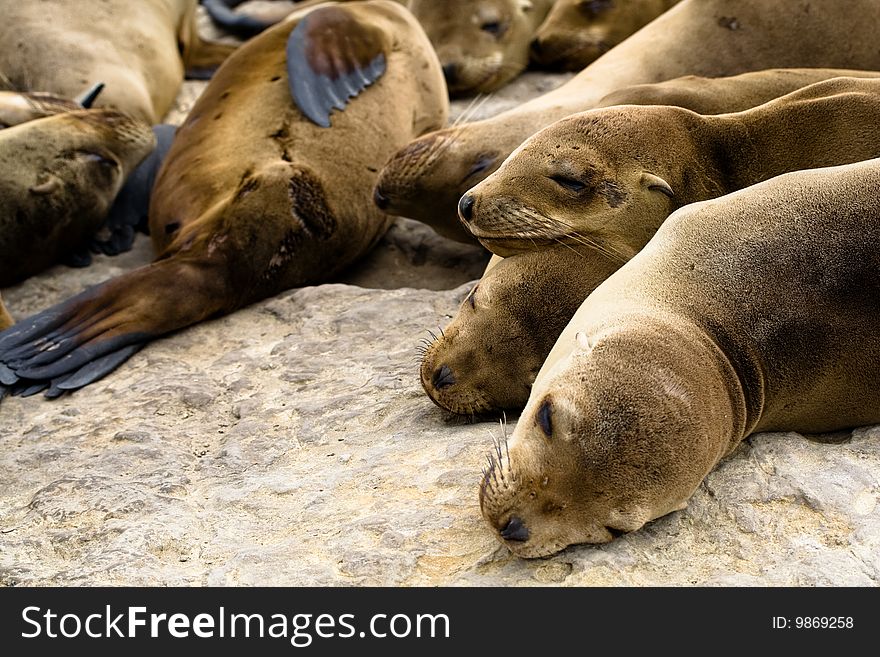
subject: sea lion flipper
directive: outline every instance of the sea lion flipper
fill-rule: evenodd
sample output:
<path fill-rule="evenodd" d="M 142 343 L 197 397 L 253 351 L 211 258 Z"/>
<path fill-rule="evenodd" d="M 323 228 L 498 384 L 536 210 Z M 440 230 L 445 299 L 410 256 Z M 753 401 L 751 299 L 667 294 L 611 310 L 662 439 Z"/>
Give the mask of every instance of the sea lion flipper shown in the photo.
<path fill-rule="evenodd" d="M 105 221 L 91 239 L 90 246 L 92 252 L 113 256 L 131 250 L 137 230 L 148 234 L 148 217 L 151 193 L 159 170 L 169 150 L 176 131 L 176 126 L 168 124 L 153 125 L 152 130 L 156 138 L 156 147 L 137 167 L 128 178 L 116 198 Z"/>
<path fill-rule="evenodd" d="M 268 21 L 246 14 L 235 12 L 234 8 L 245 0 L 201 0 L 204 9 L 213 22 L 220 27 L 233 34 L 246 38 L 252 37 L 273 25 L 277 21 Z"/>
<path fill-rule="evenodd" d="M 104 82 L 98 82 L 80 95 L 75 100 L 75 102 L 82 107 L 86 109 L 90 109 L 105 87 Z"/>
<path fill-rule="evenodd" d="M 297 106 L 312 122 L 322 127 L 330 127 L 330 113 L 332 109 L 343 110 L 350 99 L 378 80 L 386 70 L 386 39 L 381 31 L 357 21 L 350 10 L 343 7 L 328 7 L 313 11 L 304 17 L 291 33 L 287 45 L 287 70 L 291 95 Z"/>
<path fill-rule="evenodd" d="M 49 389 L 48 396 L 52 398 L 87 385 L 111 372 L 153 338 L 202 320 L 221 311 L 224 298 L 229 295 L 224 278 L 213 262 L 179 263 L 159 261 L 98 285 L 33 317 L 23 320 L 0 334 L 0 366 L 4 385 L 12 385 L 12 394 L 29 394 Z"/>

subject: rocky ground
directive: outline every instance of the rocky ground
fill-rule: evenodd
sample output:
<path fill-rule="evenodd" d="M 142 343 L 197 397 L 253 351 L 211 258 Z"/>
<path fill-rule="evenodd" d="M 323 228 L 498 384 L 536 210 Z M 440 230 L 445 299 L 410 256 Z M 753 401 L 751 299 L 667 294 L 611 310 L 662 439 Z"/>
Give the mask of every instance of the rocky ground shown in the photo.
<path fill-rule="evenodd" d="M 427 330 L 446 323 L 487 259 L 481 250 L 447 242 L 416 222 L 400 221 L 366 261 L 337 283 L 299 289 L 153 343 L 104 380 L 60 400 L 6 398 L 0 405 L 0 584 L 15 585 L 876 585 L 880 570 L 880 427 L 857 430 L 835 445 L 792 434 L 754 435 L 708 477 L 687 508 L 604 546 L 571 548 L 551 559 L 517 560 L 498 544 L 480 518 L 477 495 L 481 463 L 499 426 L 494 422 L 469 423 L 443 413 L 420 391 L 415 346 Z M 151 259 L 149 240 L 140 237 L 134 251 L 116 258 L 99 258 L 88 270 L 57 268 L 2 293 L 14 315 L 22 317 Z M 531 73 L 481 106 L 481 116 L 503 110 L 566 79 Z M 188 82 L 171 119 L 179 122 L 202 87 Z"/>

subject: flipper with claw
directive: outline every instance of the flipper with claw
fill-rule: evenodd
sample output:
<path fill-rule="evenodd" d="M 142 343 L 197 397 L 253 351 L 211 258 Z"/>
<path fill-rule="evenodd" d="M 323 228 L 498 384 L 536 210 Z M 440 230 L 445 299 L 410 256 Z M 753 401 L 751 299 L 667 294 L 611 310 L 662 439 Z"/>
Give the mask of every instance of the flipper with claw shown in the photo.
<path fill-rule="evenodd" d="M 12 393 L 27 396 L 45 390 L 49 399 L 87 385 L 110 373 L 153 338 L 203 320 L 224 310 L 222 300 L 229 295 L 223 284 L 225 278 L 215 265 L 203 261 L 195 263 L 169 259 L 146 266 L 92 288 L 70 299 L 16 324 L 0 334 L 0 383 Z"/>
<path fill-rule="evenodd" d="M 330 114 L 333 109 L 343 111 L 350 100 L 383 76 L 386 70 L 388 45 L 386 37 L 379 29 L 361 23 L 345 7 L 325 7 L 307 14 L 291 33 L 286 47 L 288 77 L 293 100 L 305 116 L 315 124 L 326 128 L 330 127 Z"/>

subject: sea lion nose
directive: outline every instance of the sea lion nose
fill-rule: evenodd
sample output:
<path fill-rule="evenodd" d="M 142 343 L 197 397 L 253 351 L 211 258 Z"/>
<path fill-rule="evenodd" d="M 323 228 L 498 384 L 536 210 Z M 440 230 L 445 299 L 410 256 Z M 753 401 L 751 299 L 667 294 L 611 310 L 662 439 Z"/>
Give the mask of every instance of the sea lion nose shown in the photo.
<path fill-rule="evenodd" d="M 456 65 L 452 63 L 449 63 L 442 66 L 442 70 L 445 78 L 448 85 L 455 85 L 457 81 L 458 75 L 458 71 Z"/>
<path fill-rule="evenodd" d="M 452 371 L 448 366 L 444 364 L 439 367 L 432 375 L 432 384 L 435 389 L 440 390 L 448 387 L 454 385 L 456 381 Z"/>
<path fill-rule="evenodd" d="M 512 516 L 504 528 L 500 529 L 500 536 L 506 540 L 511 541 L 526 542 L 529 538 L 529 532 L 521 519 L 515 516 Z"/>
<path fill-rule="evenodd" d="M 542 46 L 540 41 L 537 37 L 531 41 L 530 48 L 531 57 L 536 60 L 540 60 L 542 53 Z"/>
<path fill-rule="evenodd" d="M 383 210 L 387 209 L 390 203 L 390 199 L 382 193 L 379 187 L 375 187 L 373 194 L 373 199 L 374 203 L 379 209 Z"/>
<path fill-rule="evenodd" d="M 466 222 L 470 222 L 473 217 L 473 210 L 475 203 L 474 195 L 466 194 L 459 200 L 458 208 L 460 217 Z"/>

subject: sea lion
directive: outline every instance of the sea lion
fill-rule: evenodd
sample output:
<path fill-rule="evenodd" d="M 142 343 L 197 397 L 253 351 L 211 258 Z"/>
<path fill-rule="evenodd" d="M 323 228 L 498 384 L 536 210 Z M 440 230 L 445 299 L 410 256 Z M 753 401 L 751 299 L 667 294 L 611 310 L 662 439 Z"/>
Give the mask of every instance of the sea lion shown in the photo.
<path fill-rule="evenodd" d="M 149 126 L 114 110 L 81 109 L 34 120 L 0 131 L 0 263 L 0 287 L 11 285 L 43 270 L 84 245 L 106 216 L 125 179 L 154 146 L 155 141 Z"/>
<path fill-rule="evenodd" d="M 531 46 L 531 58 L 538 64 L 545 67 L 571 71 L 580 71 L 596 59 L 678 3 L 681 0 L 557 0 L 544 22 L 538 30 Z"/>
<path fill-rule="evenodd" d="M 404 7 L 386 0 L 319 7 L 300 18 L 280 24 L 247 42 L 220 68 L 177 133 L 155 185 L 150 206 L 150 231 L 158 260 L 87 291 L 0 334 L 0 361 L 22 379 L 21 388 L 31 392 L 49 385 L 49 397 L 79 388 L 108 373 L 150 339 L 292 288 L 327 280 L 369 250 L 386 230 L 391 221 L 368 202 L 380 166 L 395 149 L 417 135 L 445 124 L 449 103 L 439 62 L 420 25 Z M 361 94 L 346 105 L 345 98 L 362 89 Z M 332 106 L 346 108 L 331 115 Z"/>
<path fill-rule="evenodd" d="M 104 81 L 106 88 L 98 104 L 121 110 L 149 123 L 156 123 L 168 112 L 183 80 L 185 69 L 194 74 L 203 74 L 219 65 L 236 47 L 232 45 L 205 42 L 198 36 L 195 17 L 198 0 L 48 0 L 41 2 L 23 2 L 19 0 L 0 0 L 0 13 L 4 19 L 0 28 L 0 73 L 19 90 L 39 90 L 71 98 L 93 81 Z"/>
<path fill-rule="evenodd" d="M 688 206 L 671 216 L 646 248 L 594 291 L 569 323 L 539 373 L 527 405 L 509 441 L 496 451 L 481 483 L 480 502 L 483 516 L 509 549 L 521 557 L 543 557 L 574 543 L 601 543 L 684 506 L 707 473 L 748 435 L 766 431 L 827 432 L 880 422 L 880 343 L 878 339 L 880 258 L 874 237 L 880 238 L 880 159 L 845 166 L 790 173 L 719 199 Z"/>
<path fill-rule="evenodd" d="M 495 258 L 477 285 L 469 292 L 452 321 L 424 350 L 420 370 L 421 383 L 428 396 L 441 408 L 462 415 L 475 415 L 508 409 L 522 409 L 527 401 L 535 376 L 564 328 L 588 294 L 623 264 L 594 250 L 557 245 L 543 250 L 524 253 L 500 260 Z"/>
<path fill-rule="evenodd" d="M 829 0 L 812 0 L 797 5 L 802 9 L 794 12 L 789 0 L 684 0 L 592 64 L 566 84 L 538 98 L 489 119 L 452 127 L 427 135 L 404 148 L 393 157 L 381 175 L 376 198 L 391 214 L 406 216 L 426 223 L 443 235 L 466 241 L 470 239 L 459 225 L 455 209 L 462 194 L 492 173 L 519 144 L 542 128 L 566 116 L 596 107 L 603 97 L 626 86 L 663 81 L 685 75 L 717 77 L 770 68 L 819 67 L 880 71 L 880 50 L 876 46 L 876 26 L 880 21 L 880 4 L 874 0 L 849 0 L 843 12 L 840 3 Z"/>
<path fill-rule="evenodd" d="M 673 106 L 619 106 L 581 113 L 552 124 L 525 142 L 505 162 L 501 168 L 462 197 L 459 207 L 461 218 L 485 247 L 501 257 L 559 242 L 589 244 L 624 262 L 637 253 L 671 212 L 683 205 L 723 195 L 789 171 L 850 163 L 880 156 L 880 134 L 873 129 L 880 121 L 880 80 L 843 77 L 819 82 L 744 112 L 707 116 Z"/>

